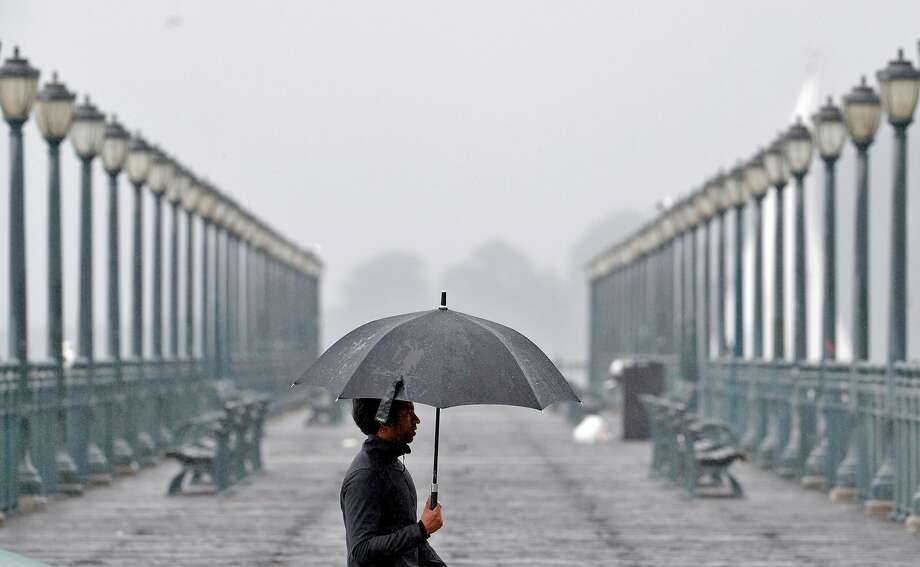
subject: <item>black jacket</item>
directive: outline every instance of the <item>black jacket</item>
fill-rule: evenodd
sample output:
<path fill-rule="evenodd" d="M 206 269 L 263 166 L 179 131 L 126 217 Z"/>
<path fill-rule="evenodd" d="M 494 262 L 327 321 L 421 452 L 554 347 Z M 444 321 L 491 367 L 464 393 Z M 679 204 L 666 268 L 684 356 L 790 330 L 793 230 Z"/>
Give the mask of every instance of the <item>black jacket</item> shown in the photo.
<path fill-rule="evenodd" d="M 410 452 L 408 445 L 388 442 L 375 436 L 369 436 L 354 459 L 346 475 L 341 488 L 340 501 L 344 519 L 348 552 L 347 567 L 447 567 L 426 541 L 429 537 L 421 523 L 417 519 L 417 500 L 416 489 L 410 474 L 398 457 Z"/>

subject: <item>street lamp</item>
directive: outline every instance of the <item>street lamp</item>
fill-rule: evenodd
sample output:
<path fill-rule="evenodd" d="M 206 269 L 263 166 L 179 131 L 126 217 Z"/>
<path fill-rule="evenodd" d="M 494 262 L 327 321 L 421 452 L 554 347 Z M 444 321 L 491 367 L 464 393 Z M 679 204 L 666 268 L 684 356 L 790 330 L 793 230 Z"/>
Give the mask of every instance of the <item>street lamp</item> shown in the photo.
<path fill-rule="evenodd" d="M 813 142 L 810 131 L 802 122 L 801 117 L 797 117 L 796 121 L 787 131 L 783 139 L 783 151 L 792 174 L 796 181 L 795 192 L 796 212 L 795 216 L 794 309 L 794 328 L 793 359 L 798 365 L 807 358 L 806 281 L 804 215 L 804 178 L 807 174 L 813 151 Z M 804 432 L 800 414 L 799 387 L 796 382 L 791 407 L 792 416 L 788 441 L 780 456 L 778 471 L 782 476 L 793 477 L 800 473 L 804 450 L 802 439 Z"/>
<path fill-rule="evenodd" d="M 197 211 L 202 220 L 202 251 L 201 256 L 202 270 L 201 301 L 201 355 L 206 376 L 210 377 L 213 370 L 213 360 L 214 348 L 212 344 L 209 331 L 213 311 L 209 294 L 211 263 L 209 257 L 209 229 L 213 212 L 216 206 L 216 195 L 214 189 L 206 182 L 201 185 L 202 192 L 197 204 Z"/>
<path fill-rule="evenodd" d="M 731 205 L 727 189 L 725 187 L 726 176 L 723 171 L 719 171 L 708 186 L 707 191 L 716 208 L 715 216 L 719 221 L 719 229 L 717 237 L 717 272 L 716 276 L 717 282 L 716 305 L 717 333 L 717 357 L 723 357 L 727 352 L 726 325 L 725 316 L 726 286 L 726 228 L 727 220 L 725 214 Z"/>
<path fill-rule="evenodd" d="M 63 295 L 60 174 L 60 144 L 69 132 L 73 117 L 75 95 L 59 82 L 56 71 L 39 93 L 36 108 L 36 123 L 48 145 L 49 155 L 48 294 L 48 353 L 53 361 L 56 385 L 57 421 L 59 436 L 55 457 L 56 492 L 74 495 L 82 494 L 83 490 L 78 471 L 69 451 L 69 430 L 66 406 L 66 383 L 63 368 Z"/>
<path fill-rule="evenodd" d="M 825 165 L 824 220 L 824 284 L 821 365 L 815 392 L 815 406 L 818 414 L 817 439 L 805 464 L 805 473 L 801 482 L 805 488 L 825 488 L 828 476 L 834 470 L 828 471 L 828 437 L 824 398 L 824 366 L 826 361 L 835 359 L 836 350 L 835 221 L 835 163 L 839 156 L 847 135 L 842 113 L 829 96 L 827 102 L 813 116 L 815 142 L 820 156 Z"/>
<path fill-rule="evenodd" d="M 753 355 L 755 359 L 763 359 L 763 264 L 762 211 L 762 201 L 770 185 L 770 180 L 766 170 L 764 157 L 765 151 L 761 150 L 746 163 L 744 170 L 744 181 L 748 191 L 754 202 L 754 233 L 755 237 L 754 258 L 754 314 L 754 336 Z"/>
<path fill-rule="evenodd" d="M 153 158 L 153 149 L 140 134 L 136 133 L 129 141 L 126 163 L 126 170 L 134 189 L 132 228 L 132 337 L 131 356 L 138 369 L 143 370 L 144 339 L 143 263 L 143 185 L 149 179 Z M 141 466 L 152 466 L 155 462 L 155 448 L 152 436 L 146 431 L 134 430 L 130 436 L 136 444 L 136 453 Z M 126 404 L 128 404 L 127 415 L 134 415 L 135 411 L 139 413 L 144 410 L 136 402 L 137 394 L 133 390 L 128 393 Z M 145 420 L 133 419 L 131 423 L 144 425 Z"/>
<path fill-rule="evenodd" d="M 700 212 L 692 201 L 692 197 L 687 197 L 680 208 L 684 221 L 684 242 L 689 251 L 688 269 L 686 274 L 687 282 L 685 297 L 686 301 L 687 324 L 686 328 L 687 340 L 687 370 L 686 379 L 692 382 L 698 382 L 698 345 L 696 316 L 697 276 L 696 228 L 699 224 L 701 219 Z"/>
<path fill-rule="evenodd" d="M 27 121 L 37 93 L 39 71 L 30 65 L 27 59 L 20 57 L 19 49 L 15 46 L 13 56 L 7 59 L 0 68 L 0 108 L 10 129 L 9 274 L 9 356 L 17 362 L 18 373 L 17 400 L 22 412 L 20 416 L 20 437 L 23 441 L 18 459 L 18 483 L 21 506 L 34 509 L 44 507 L 43 486 L 42 479 L 31 462 L 30 445 L 30 416 L 25 413 L 29 403 L 27 319 L 24 200 L 24 162 L 22 126 Z"/>
<path fill-rule="evenodd" d="M 132 259 L 132 348 L 131 353 L 136 362 L 140 363 L 143 357 L 143 200 L 142 187 L 148 178 L 152 163 L 153 155 L 152 149 L 140 133 L 136 133 L 129 141 L 126 168 L 128 177 L 134 188 Z"/>
<path fill-rule="evenodd" d="M 880 122 L 881 112 L 881 102 L 874 90 L 867 85 L 865 76 L 843 99 L 844 104 L 843 115 L 850 138 L 857 152 L 857 178 L 854 231 L 854 282 L 851 345 L 853 361 L 867 360 L 869 351 L 868 280 L 868 239 L 869 231 L 868 208 L 869 203 L 868 184 L 868 149 L 873 141 Z M 831 499 L 837 501 L 852 501 L 857 495 L 857 477 L 860 464 L 859 438 L 856 433 L 858 425 L 858 405 L 856 375 L 852 372 L 849 387 L 849 405 L 848 420 L 850 432 L 847 454 L 835 473 L 835 486 L 831 492 Z"/>
<path fill-rule="evenodd" d="M 154 148 L 152 161 L 148 179 L 148 183 L 154 198 L 153 266 L 152 270 L 153 346 L 153 357 L 157 362 L 161 361 L 163 353 L 162 334 L 162 198 L 174 175 L 175 166 L 167 155 L 158 148 Z"/>
<path fill-rule="evenodd" d="M 178 275 L 179 265 L 179 208 L 183 197 L 191 185 L 191 177 L 185 168 L 177 164 L 175 173 L 166 190 L 166 197 L 171 209 L 170 238 L 170 301 L 169 308 L 170 330 L 169 355 L 173 359 L 177 359 L 179 352 L 178 346 L 179 342 L 179 279 Z"/>
<path fill-rule="evenodd" d="M 186 213 L 186 334 L 186 355 L 189 360 L 194 359 L 194 215 L 203 190 L 195 177 L 189 172 L 190 183 L 182 198 L 182 206 Z"/>
<path fill-rule="evenodd" d="M 842 113 L 829 96 L 826 103 L 813 117 L 815 140 L 819 154 L 825 166 L 824 217 L 824 288 L 823 317 L 822 360 L 834 360 L 836 353 L 836 328 L 835 211 L 835 163 L 839 157 L 847 136 L 847 132 Z"/>
<path fill-rule="evenodd" d="M 694 195 L 693 203 L 701 219 L 700 226 L 703 232 L 703 285 L 702 328 L 703 344 L 702 349 L 704 360 L 708 361 L 711 355 L 710 311 L 711 301 L 711 263 L 710 224 L 716 212 L 716 204 L 712 197 L 713 180 L 709 180 L 701 190 Z"/>
<path fill-rule="evenodd" d="M 852 351 L 854 360 L 864 360 L 868 358 L 869 350 L 868 281 L 868 240 L 869 232 L 868 209 L 869 202 L 868 187 L 868 174 L 869 168 L 868 149 L 872 144 L 880 122 L 881 112 L 881 103 L 878 96 L 863 76 L 860 84 L 854 87 L 851 92 L 844 97 L 844 119 L 851 140 L 857 152 L 857 182 L 855 216 L 854 307 L 853 312 Z"/>
<path fill-rule="evenodd" d="M 804 208 L 804 180 L 809 168 L 813 151 L 813 145 L 811 133 L 799 117 L 789 129 L 784 138 L 784 153 L 792 174 L 796 181 L 795 193 L 796 205 L 795 228 L 795 270 L 794 311 L 795 333 L 793 356 L 794 360 L 801 361 L 807 358 L 806 283 Z"/>
<path fill-rule="evenodd" d="M 113 361 L 120 362 L 120 310 L 119 225 L 118 175 L 122 170 L 127 159 L 130 136 L 114 115 L 111 120 L 105 127 L 102 148 L 102 156 L 104 168 L 109 176 L 109 187 L 108 282 L 108 353 Z"/>
<path fill-rule="evenodd" d="M 784 200 L 783 191 L 788 181 L 790 173 L 789 166 L 783 151 L 783 137 L 781 133 L 766 150 L 764 154 L 764 165 L 771 184 L 775 189 L 774 197 L 775 201 L 774 260 L 774 272 L 773 337 L 773 358 L 778 361 L 785 357 L 784 310 Z"/>
<path fill-rule="evenodd" d="M 132 474 L 136 469 L 133 450 L 125 437 L 128 427 L 128 412 L 125 404 L 128 393 L 121 362 L 120 287 L 120 245 L 118 176 L 125 165 L 129 151 L 130 135 L 113 115 L 111 120 L 105 127 L 101 153 L 104 167 L 109 176 L 108 239 L 108 300 L 107 304 L 108 322 L 108 354 L 112 361 L 115 370 L 117 385 L 116 404 L 119 427 L 112 445 L 112 463 L 116 471 L 122 474 Z"/>
<path fill-rule="evenodd" d="M 86 364 L 87 384 L 90 395 L 88 414 L 88 431 L 94 431 L 92 424 L 97 416 L 94 370 L 95 359 L 94 355 L 93 296 L 93 233 L 92 162 L 102 149 L 105 131 L 105 116 L 90 101 L 89 96 L 84 96 L 84 102 L 75 108 L 73 121 L 69 135 L 73 147 L 81 162 L 80 278 L 78 314 L 79 326 L 78 354 Z M 90 434 L 87 452 L 87 475 L 90 484 L 106 484 L 112 481 L 107 458 Z"/>
<path fill-rule="evenodd" d="M 907 205 L 906 182 L 907 170 L 906 157 L 907 143 L 906 130 L 912 121 L 920 92 L 920 72 L 908 61 L 904 59 L 903 50 L 899 50 L 897 59 L 889 62 L 887 67 L 877 72 L 881 104 L 895 133 L 895 161 L 893 174 L 889 311 L 889 325 L 887 363 L 887 409 L 885 439 L 885 458 L 872 483 L 870 498 L 866 503 L 866 510 L 873 515 L 888 515 L 893 506 L 894 492 L 894 363 L 905 360 L 907 354 L 906 343 L 907 290 L 906 286 L 907 268 L 906 213 Z"/>
<path fill-rule="evenodd" d="M 784 287 L 785 283 L 784 272 L 784 190 L 790 174 L 789 167 L 783 151 L 783 134 L 780 134 L 763 153 L 763 162 L 770 184 L 775 188 L 774 197 L 775 206 L 774 255 L 774 271 L 773 288 L 774 292 L 773 313 L 773 360 L 779 361 L 785 358 L 784 307 Z M 767 432 L 756 452 L 759 464 L 768 469 L 772 468 L 776 465 L 782 443 L 779 419 L 780 412 L 786 411 L 785 403 L 781 400 L 767 401 L 768 406 L 775 408 L 767 411 Z"/>
<path fill-rule="evenodd" d="M 735 211 L 735 232 L 734 255 L 735 259 L 734 266 L 735 275 L 734 282 L 734 345 L 733 354 L 736 359 L 742 359 L 744 354 L 743 305 L 743 248 L 744 218 L 743 211 L 747 196 L 744 180 L 744 165 L 739 161 L 726 178 L 724 185 L 730 205 Z"/>
<path fill-rule="evenodd" d="M 76 107 L 72 126 L 70 132 L 70 139 L 82 166 L 81 189 L 81 263 L 79 317 L 79 355 L 86 359 L 87 363 L 91 365 L 94 358 L 93 349 L 93 295 L 92 192 L 92 161 L 101 150 L 105 131 L 105 116 L 90 101 L 87 95 L 83 103 Z"/>

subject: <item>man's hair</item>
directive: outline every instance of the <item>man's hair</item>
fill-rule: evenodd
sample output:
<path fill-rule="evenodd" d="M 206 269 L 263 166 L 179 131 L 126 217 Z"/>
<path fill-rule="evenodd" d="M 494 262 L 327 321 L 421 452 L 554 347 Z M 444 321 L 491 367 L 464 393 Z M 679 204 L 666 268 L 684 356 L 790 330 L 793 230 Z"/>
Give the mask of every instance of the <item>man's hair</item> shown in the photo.
<path fill-rule="evenodd" d="M 352 416 L 355 423 L 362 432 L 367 435 L 374 435 L 378 433 L 381 424 L 376 419 L 376 415 L 379 409 L 380 399 L 374 398 L 355 398 L 353 401 Z M 385 425 L 392 425 L 394 416 L 398 415 L 396 410 L 404 403 L 398 400 L 394 400 L 392 404 Z"/>

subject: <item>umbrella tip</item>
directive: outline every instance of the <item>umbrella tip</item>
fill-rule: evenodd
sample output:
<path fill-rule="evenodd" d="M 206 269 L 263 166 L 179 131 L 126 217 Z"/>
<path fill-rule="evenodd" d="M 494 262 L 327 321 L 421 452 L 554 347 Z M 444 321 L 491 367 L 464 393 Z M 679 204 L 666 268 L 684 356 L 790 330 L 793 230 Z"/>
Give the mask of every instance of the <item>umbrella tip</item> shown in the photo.
<path fill-rule="evenodd" d="M 441 296 L 439 309 L 442 310 L 447 310 L 447 292 L 443 290 L 441 292 Z"/>

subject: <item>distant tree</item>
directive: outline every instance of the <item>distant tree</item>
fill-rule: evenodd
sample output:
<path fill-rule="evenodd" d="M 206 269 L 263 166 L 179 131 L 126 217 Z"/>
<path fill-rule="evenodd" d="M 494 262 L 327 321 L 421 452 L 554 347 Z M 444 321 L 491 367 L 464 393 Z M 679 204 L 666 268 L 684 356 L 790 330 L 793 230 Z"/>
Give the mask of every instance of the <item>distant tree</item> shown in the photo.
<path fill-rule="evenodd" d="M 436 304 L 436 294 L 428 278 L 424 261 L 412 253 L 400 251 L 391 251 L 378 255 L 355 267 L 346 279 L 343 288 L 344 299 L 340 305 L 332 308 L 328 318 L 328 331 L 325 335 L 326 342 L 330 344 L 354 328 L 368 321 L 402 313 L 427 309 Z"/>
<path fill-rule="evenodd" d="M 467 259 L 448 268 L 442 278 L 444 289 L 448 290 L 449 306 L 455 309 L 513 327 L 527 336 L 547 352 L 551 357 L 560 353 L 563 345 L 566 314 L 564 291 L 558 278 L 551 273 L 539 271 L 527 257 L 507 243 L 500 241 L 492 241 L 479 246 Z"/>

